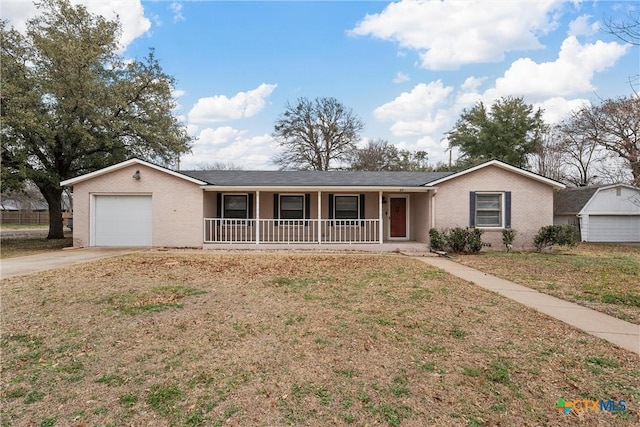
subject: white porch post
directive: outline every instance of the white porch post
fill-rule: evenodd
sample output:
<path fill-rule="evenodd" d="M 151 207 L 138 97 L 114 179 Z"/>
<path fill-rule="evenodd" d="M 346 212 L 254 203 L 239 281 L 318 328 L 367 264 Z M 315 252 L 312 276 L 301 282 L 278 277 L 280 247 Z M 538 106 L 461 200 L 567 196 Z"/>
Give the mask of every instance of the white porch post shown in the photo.
<path fill-rule="evenodd" d="M 321 211 L 321 191 L 318 191 L 317 196 L 317 217 L 318 221 L 317 228 L 317 234 L 318 244 L 322 244 L 322 232 Z"/>
<path fill-rule="evenodd" d="M 379 244 L 383 244 L 383 212 L 382 201 L 383 197 L 382 192 L 381 190 L 379 193 Z"/>
<path fill-rule="evenodd" d="M 256 224 L 255 228 L 256 238 L 255 237 L 256 244 L 260 244 L 260 191 L 256 191 Z"/>

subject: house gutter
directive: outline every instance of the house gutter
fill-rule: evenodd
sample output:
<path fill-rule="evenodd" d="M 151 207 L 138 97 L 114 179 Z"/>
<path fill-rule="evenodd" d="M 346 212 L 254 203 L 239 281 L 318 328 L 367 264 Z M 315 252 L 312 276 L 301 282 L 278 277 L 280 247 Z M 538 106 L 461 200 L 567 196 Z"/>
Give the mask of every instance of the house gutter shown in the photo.
<path fill-rule="evenodd" d="M 360 192 L 376 192 L 407 193 L 415 193 L 419 192 L 424 193 L 431 191 L 435 191 L 438 187 L 429 187 L 421 186 L 417 187 L 389 186 L 257 186 L 253 185 L 241 186 L 203 185 L 199 187 L 205 191 L 214 191 L 218 192 L 233 191 L 249 192 L 256 191 L 270 191 L 277 192 L 290 191 L 328 192 L 332 191 L 337 192 L 341 191 Z"/>

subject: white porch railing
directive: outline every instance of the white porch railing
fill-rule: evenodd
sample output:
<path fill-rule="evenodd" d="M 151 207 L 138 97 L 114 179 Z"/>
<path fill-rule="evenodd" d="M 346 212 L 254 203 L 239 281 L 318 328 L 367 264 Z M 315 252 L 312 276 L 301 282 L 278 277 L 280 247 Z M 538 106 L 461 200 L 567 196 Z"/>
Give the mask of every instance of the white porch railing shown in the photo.
<path fill-rule="evenodd" d="M 249 219 L 245 220 L 233 219 L 204 218 L 204 243 L 344 243 L 380 243 L 380 219 L 341 220 L 325 219 L 291 220 L 269 219 Z"/>

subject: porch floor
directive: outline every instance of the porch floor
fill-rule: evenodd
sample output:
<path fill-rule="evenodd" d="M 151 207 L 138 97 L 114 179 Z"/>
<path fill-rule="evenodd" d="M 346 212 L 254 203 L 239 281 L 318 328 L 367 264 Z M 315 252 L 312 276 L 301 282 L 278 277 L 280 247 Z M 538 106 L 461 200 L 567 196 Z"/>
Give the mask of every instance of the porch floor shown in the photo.
<path fill-rule="evenodd" d="M 203 250 L 267 250 L 272 251 L 276 250 L 317 251 L 328 251 L 337 252 L 344 251 L 367 252 L 395 252 L 438 256 L 430 253 L 428 244 L 412 241 L 386 241 L 382 244 L 360 244 L 356 243 L 350 244 L 328 244 L 306 243 L 285 243 L 271 244 L 239 243 L 207 243 L 203 244 Z"/>

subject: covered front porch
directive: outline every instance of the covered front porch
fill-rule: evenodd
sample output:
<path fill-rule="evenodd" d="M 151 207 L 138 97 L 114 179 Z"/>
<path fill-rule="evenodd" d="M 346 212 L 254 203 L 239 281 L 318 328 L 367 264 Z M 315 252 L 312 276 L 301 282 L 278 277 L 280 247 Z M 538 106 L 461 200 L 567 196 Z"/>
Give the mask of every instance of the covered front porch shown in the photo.
<path fill-rule="evenodd" d="M 346 191 L 339 188 L 302 193 L 283 188 L 242 192 L 235 188 L 230 191 L 215 191 L 209 188 L 205 191 L 204 204 L 203 244 L 207 247 L 223 244 L 246 245 L 367 245 L 398 241 L 427 243 L 431 219 L 431 209 L 433 189 L 422 189 L 409 192 L 396 188 L 385 191 L 350 188 Z"/>

